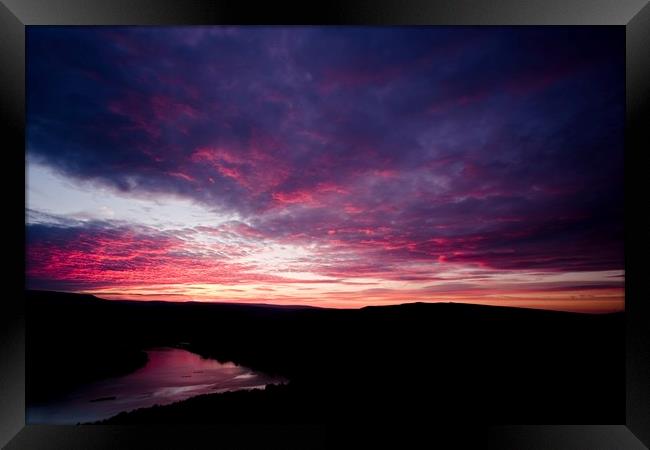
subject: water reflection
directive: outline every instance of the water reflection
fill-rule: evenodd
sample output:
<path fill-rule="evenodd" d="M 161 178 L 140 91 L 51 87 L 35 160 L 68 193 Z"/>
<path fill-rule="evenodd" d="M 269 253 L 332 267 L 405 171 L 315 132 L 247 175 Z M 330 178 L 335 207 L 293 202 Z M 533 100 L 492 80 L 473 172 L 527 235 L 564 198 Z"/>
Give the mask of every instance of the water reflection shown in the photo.
<path fill-rule="evenodd" d="M 27 423 L 71 424 L 105 419 L 123 411 L 152 406 L 156 404 L 163 405 L 186 399 L 197 395 L 245 389 L 262 388 L 267 384 L 284 382 L 285 380 L 256 372 L 231 362 L 221 363 L 212 359 L 205 359 L 188 351 L 175 348 L 160 348 L 147 351 L 149 359 L 145 366 L 132 373 L 122 377 L 107 379 L 83 386 L 61 399 L 45 404 L 29 405 L 27 409 Z"/>

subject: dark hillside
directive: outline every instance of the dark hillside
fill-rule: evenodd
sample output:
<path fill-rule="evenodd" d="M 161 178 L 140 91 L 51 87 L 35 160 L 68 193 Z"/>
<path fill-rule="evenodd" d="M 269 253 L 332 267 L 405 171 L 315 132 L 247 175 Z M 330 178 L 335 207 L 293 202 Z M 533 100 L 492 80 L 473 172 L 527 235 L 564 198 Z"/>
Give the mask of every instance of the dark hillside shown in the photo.
<path fill-rule="evenodd" d="M 27 292 L 28 394 L 31 400 L 59 394 L 76 383 L 132 370 L 142 363 L 142 350 L 150 346 L 180 345 L 202 355 L 235 362 L 262 371 L 283 375 L 292 380 L 288 386 L 252 393 L 221 394 L 188 400 L 184 406 L 172 405 L 114 418 L 116 422 L 165 421 L 265 421 L 262 411 L 269 412 L 268 421 L 309 421 L 356 420 L 361 417 L 390 420 L 420 419 L 506 423 L 621 423 L 624 419 L 624 313 L 592 315 L 524 309 L 441 303 L 419 303 L 348 310 L 273 307 L 262 305 L 109 301 L 81 295 Z"/>

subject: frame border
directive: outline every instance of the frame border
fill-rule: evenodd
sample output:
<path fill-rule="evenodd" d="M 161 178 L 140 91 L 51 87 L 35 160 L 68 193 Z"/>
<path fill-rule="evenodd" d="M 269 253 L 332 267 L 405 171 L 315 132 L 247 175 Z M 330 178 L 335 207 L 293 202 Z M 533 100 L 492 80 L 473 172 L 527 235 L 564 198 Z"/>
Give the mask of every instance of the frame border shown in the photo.
<path fill-rule="evenodd" d="M 650 317 L 647 299 L 650 293 L 643 274 L 644 250 L 649 248 L 647 233 L 650 223 L 639 214 L 630 199 L 644 188 L 641 155 L 650 148 L 650 134 L 642 119 L 650 116 L 650 3 L 646 0 L 507 0 L 494 1 L 462 0 L 449 1 L 415 0 L 405 4 L 388 0 L 329 1 L 317 4 L 298 3 L 284 10 L 276 3 L 251 4 L 243 0 L 237 3 L 220 0 L 112 0 L 1 0 L 0 5 L 0 85 L 4 95 L 0 104 L 0 121 L 6 128 L 8 170 L 17 178 L 2 178 L 10 209 L 8 249 L 11 262 L 6 270 L 11 289 L 1 303 L 3 322 L 0 338 L 0 447 L 11 449 L 69 448 L 98 448 L 204 447 L 209 442 L 227 446 L 251 445 L 258 438 L 260 443 L 282 443 L 282 447 L 322 447 L 327 440 L 338 447 L 342 442 L 335 437 L 338 431 L 319 426 L 234 425 L 158 427 L 25 425 L 25 382 L 24 259 L 25 229 L 24 219 L 25 191 L 17 188 L 24 181 L 25 110 L 25 25 L 158 25 L 255 24 L 456 25 L 611 25 L 626 26 L 626 111 L 625 190 L 626 356 L 626 423 L 614 425 L 548 425 L 502 426 L 469 430 L 462 425 L 443 431 L 430 426 L 425 438 L 452 442 L 444 448 L 456 448 L 462 443 L 481 441 L 481 447 L 500 449 L 643 449 L 650 445 L 650 340 L 647 325 Z M 392 433 L 392 426 L 387 429 L 359 428 L 348 430 L 363 436 L 357 444 L 368 444 L 371 439 L 386 444 L 379 434 Z M 405 439 L 406 433 L 397 433 L 399 446 L 417 445 L 417 440 Z M 421 430 L 408 430 L 411 436 Z"/>

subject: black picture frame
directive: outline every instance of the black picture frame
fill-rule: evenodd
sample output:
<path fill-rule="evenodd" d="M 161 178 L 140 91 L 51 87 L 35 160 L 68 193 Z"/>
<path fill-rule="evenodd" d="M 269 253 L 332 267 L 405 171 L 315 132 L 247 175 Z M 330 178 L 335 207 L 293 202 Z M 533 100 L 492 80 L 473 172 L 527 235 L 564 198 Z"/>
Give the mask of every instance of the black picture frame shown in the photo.
<path fill-rule="evenodd" d="M 3 0 L 0 4 L 0 88 L 3 92 L 0 108 L 0 122 L 5 128 L 3 145 L 5 218 L 6 295 L 0 302 L 3 321 L 0 337 L 0 445 L 9 449 L 166 448 L 238 447 L 263 443 L 263 447 L 329 448 L 346 444 L 361 446 L 370 439 L 380 439 L 392 432 L 395 446 L 402 448 L 416 443 L 415 432 L 426 428 L 427 447 L 435 448 L 438 441 L 448 442 L 440 448 L 453 448 L 471 443 L 473 448 L 518 449 L 642 449 L 650 445 L 650 353 L 648 291 L 643 267 L 648 240 L 647 200 L 641 195 L 638 205 L 631 199 L 645 191 L 643 156 L 650 149 L 649 130 L 642 118 L 648 117 L 650 90 L 650 7 L 647 0 L 509 0 L 491 1 L 469 0 L 442 1 L 422 0 L 408 2 L 369 0 L 289 3 L 283 8 L 276 2 L 259 3 L 195 0 Z M 627 346 L 626 351 L 626 422 L 622 424 L 594 425 L 586 424 L 566 425 L 534 424 L 465 429 L 462 423 L 452 429 L 420 424 L 407 432 L 371 424 L 355 427 L 356 442 L 344 439 L 338 430 L 321 426 L 272 426 L 259 425 L 148 427 L 25 425 L 24 370 L 25 333 L 24 306 L 24 223 L 25 55 L 25 25 L 179 25 L 226 24 L 337 24 L 428 25 L 612 25 L 626 27 L 625 257 Z"/>

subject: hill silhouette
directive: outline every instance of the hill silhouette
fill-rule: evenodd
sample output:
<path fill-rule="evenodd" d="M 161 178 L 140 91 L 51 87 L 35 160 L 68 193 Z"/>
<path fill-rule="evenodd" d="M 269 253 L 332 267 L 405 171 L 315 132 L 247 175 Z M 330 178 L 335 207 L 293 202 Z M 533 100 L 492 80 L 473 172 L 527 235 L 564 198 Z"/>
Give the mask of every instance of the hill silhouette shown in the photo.
<path fill-rule="evenodd" d="M 109 419 L 107 423 L 318 422 L 372 420 L 393 421 L 407 420 L 503 423 L 622 423 L 625 414 L 624 345 L 624 313 L 596 315 L 452 303 L 417 303 L 356 309 L 297 308 L 222 303 L 110 301 L 86 295 L 27 291 L 27 403 L 60 395 L 78 383 L 129 372 L 147 362 L 143 348 L 181 345 L 195 353 L 289 378 L 288 386 L 270 386 L 265 390 L 206 395 L 175 404 L 136 411 Z"/>

